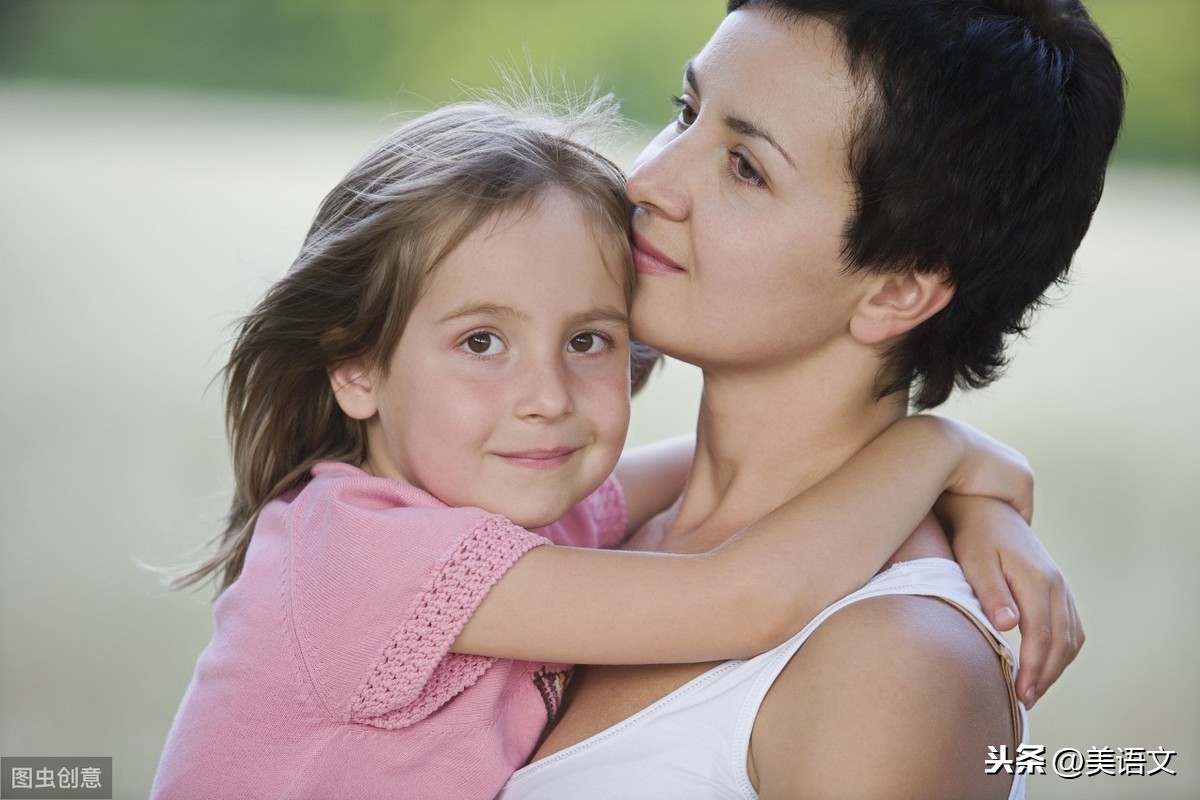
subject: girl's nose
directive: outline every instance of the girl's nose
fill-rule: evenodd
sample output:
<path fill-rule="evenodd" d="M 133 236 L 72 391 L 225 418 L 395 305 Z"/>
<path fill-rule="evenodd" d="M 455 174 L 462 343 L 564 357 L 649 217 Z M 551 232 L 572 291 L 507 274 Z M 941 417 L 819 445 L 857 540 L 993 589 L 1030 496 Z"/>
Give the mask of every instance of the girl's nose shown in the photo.
<path fill-rule="evenodd" d="M 531 420 L 557 420 L 575 411 L 569 370 L 560 357 L 531 360 L 516 378 L 516 399 L 514 411 L 519 418 Z"/>

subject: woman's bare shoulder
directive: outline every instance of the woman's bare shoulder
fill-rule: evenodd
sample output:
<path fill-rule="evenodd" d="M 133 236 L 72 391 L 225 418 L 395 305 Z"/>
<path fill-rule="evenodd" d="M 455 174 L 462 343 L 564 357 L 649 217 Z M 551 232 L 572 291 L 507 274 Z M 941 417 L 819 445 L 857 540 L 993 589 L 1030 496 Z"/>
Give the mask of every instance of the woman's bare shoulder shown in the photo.
<path fill-rule="evenodd" d="M 817 629 L 776 680 L 758 713 L 751 743 L 751 774 L 763 797 L 843 796 L 1006 797 L 1010 776 L 985 776 L 983 767 L 989 745 L 1013 744 L 1008 692 L 999 658 L 977 627 L 956 608 L 933 597 L 885 596 L 858 601 L 837 612 Z"/>

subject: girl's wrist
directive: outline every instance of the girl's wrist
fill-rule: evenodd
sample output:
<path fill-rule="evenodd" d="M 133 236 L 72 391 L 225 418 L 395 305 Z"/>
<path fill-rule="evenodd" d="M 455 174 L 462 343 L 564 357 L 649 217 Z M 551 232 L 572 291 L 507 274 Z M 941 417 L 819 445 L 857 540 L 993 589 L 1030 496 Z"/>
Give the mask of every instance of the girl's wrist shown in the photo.
<path fill-rule="evenodd" d="M 963 427 L 946 418 L 933 415 L 921 415 L 922 419 L 927 420 L 931 425 L 940 446 L 946 454 L 947 466 L 943 490 L 950 491 L 961 483 L 972 455 L 972 447 Z"/>
<path fill-rule="evenodd" d="M 917 414 L 904 418 L 898 422 L 913 428 L 916 444 L 913 450 L 924 454 L 923 464 L 925 468 L 941 468 L 942 488 L 946 492 L 959 483 L 970 454 L 970 445 L 961 428 L 951 420 L 931 414 Z"/>

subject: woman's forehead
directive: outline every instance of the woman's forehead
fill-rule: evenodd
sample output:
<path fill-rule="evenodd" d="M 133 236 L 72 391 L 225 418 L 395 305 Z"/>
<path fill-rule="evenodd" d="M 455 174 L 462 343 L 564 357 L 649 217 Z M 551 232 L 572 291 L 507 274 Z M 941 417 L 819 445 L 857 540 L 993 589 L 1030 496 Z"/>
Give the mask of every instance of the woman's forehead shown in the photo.
<path fill-rule="evenodd" d="M 787 18 L 769 10 L 750 8 L 729 13 L 701 52 L 686 67 L 685 80 L 702 105 L 708 104 L 733 131 L 757 130 L 765 141 L 783 151 L 787 160 L 804 173 L 819 165 L 814 160 L 845 159 L 850 132 L 864 93 L 851 72 L 840 34 L 833 25 L 814 17 Z"/>
<path fill-rule="evenodd" d="M 761 87 L 775 92 L 821 94 L 855 87 L 855 82 L 840 32 L 830 23 L 816 17 L 788 17 L 765 9 L 752 8 L 736 11 L 726 16 L 700 53 L 688 63 L 693 73 L 716 73 L 704 76 L 710 81 L 720 80 L 724 73 L 736 79 L 743 90 Z"/>

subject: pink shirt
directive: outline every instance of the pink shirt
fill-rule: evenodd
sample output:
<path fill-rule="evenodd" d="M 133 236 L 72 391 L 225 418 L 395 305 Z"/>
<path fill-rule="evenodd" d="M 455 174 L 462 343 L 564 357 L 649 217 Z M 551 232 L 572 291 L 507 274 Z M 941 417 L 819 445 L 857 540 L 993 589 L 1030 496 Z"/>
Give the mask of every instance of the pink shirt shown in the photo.
<path fill-rule="evenodd" d="M 450 645 L 493 584 L 528 549 L 548 542 L 589 547 L 611 547 L 625 535 L 626 513 L 620 486 L 612 479 L 538 535 L 479 509 L 449 507 L 417 488 L 372 476 L 346 464 L 325 462 L 312 468 L 313 479 L 300 491 L 266 505 L 258 520 L 240 577 L 216 600 L 214 637 L 201 656 L 166 743 L 152 791 L 154 798 L 491 798 L 527 759 L 558 706 L 569 667 L 449 653 Z"/>

